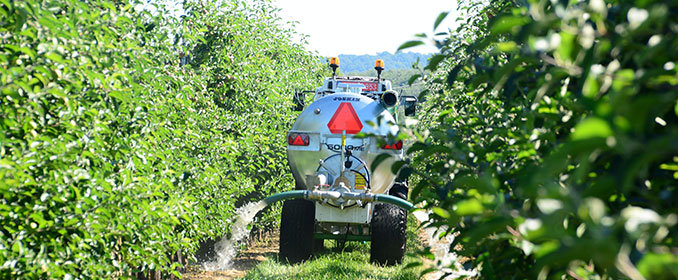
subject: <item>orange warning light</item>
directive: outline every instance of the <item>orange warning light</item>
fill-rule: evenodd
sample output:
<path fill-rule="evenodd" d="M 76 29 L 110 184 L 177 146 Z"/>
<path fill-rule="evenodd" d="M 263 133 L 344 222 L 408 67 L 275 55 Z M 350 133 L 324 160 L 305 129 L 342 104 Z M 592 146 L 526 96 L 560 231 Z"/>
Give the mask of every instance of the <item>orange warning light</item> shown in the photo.
<path fill-rule="evenodd" d="M 340 65 L 339 58 L 337 57 L 331 57 L 330 60 L 330 66 L 337 67 Z"/>
<path fill-rule="evenodd" d="M 377 59 L 375 62 L 375 69 L 379 70 L 383 70 L 385 66 L 384 65 L 384 61 L 381 59 Z"/>

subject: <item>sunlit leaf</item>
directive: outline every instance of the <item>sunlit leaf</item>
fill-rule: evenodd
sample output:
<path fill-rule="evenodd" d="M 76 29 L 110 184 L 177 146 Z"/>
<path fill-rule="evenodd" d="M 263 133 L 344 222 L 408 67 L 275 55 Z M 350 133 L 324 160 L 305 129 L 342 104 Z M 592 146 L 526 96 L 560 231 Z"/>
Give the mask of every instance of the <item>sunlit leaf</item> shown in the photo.
<path fill-rule="evenodd" d="M 602 119 L 594 117 L 591 117 L 584 120 L 575 126 L 574 131 L 571 135 L 571 140 L 583 140 L 591 138 L 605 138 L 613 135 L 613 132 L 608 123 L 608 122 Z"/>

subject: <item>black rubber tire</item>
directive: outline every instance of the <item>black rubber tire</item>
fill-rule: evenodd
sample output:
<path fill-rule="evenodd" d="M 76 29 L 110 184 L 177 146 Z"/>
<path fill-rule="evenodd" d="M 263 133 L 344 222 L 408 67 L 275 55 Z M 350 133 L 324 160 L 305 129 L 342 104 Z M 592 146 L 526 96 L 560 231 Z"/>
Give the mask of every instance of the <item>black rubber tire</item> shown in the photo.
<path fill-rule="evenodd" d="M 409 191 L 407 185 L 403 183 L 397 183 L 393 185 L 389 191 L 389 195 L 395 196 L 405 200 L 409 199 L 408 198 L 408 193 Z"/>
<path fill-rule="evenodd" d="M 406 235 L 407 223 L 406 219 L 407 211 L 400 207 L 393 205 L 392 204 L 375 204 L 371 225 L 371 262 L 383 265 L 395 265 L 401 263 L 405 252 L 406 242 Z"/>
<path fill-rule="evenodd" d="M 324 239 L 315 239 L 314 243 L 313 252 L 319 252 L 324 250 L 325 248 L 324 243 Z"/>
<path fill-rule="evenodd" d="M 314 226 L 315 206 L 313 202 L 303 199 L 286 200 L 283 205 L 280 229 L 279 256 L 280 260 L 292 263 L 297 263 L 309 259 L 313 251 L 314 243 Z"/>

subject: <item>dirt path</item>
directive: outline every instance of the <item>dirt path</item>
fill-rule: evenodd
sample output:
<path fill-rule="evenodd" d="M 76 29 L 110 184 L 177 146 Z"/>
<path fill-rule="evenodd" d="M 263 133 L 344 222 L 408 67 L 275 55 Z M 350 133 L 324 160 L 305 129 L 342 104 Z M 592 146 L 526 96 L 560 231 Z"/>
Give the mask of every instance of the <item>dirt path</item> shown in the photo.
<path fill-rule="evenodd" d="M 279 240 L 278 231 L 274 231 L 257 240 L 250 242 L 233 260 L 233 264 L 231 269 L 222 271 L 206 271 L 200 266 L 196 266 L 189 268 L 188 272 L 184 273 L 184 279 L 195 280 L 205 280 L 209 279 L 220 280 L 235 279 L 244 277 L 248 271 L 256 266 L 261 262 L 278 254 L 279 246 Z M 456 277 L 467 277 L 472 280 L 477 274 L 474 270 L 469 271 L 464 270 L 461 264 L 467 260 L 460 260 L 455 254 L 448 251 L 449 246 L 453 240 L 454 236 L 449 235 L 442 239 L 437 238 L 436 230 L 432 228 L 425 228 L 420 231 L 418 235 L 424 243 L 430 247 L 436 258 L 435 260 L 424 260 L 425 265 L 435 267 L 437 263 L 440 270 L 425 275 L 423 279 L 427 280 L 438 279 L 445 273 L 451 273 L 446 279 L 456 279 Z M 420 221 L 427 220 L 427 216 L 422 215 L 423 212 L 416 212 L 415 217 Z M 452 264 L 457 269 L 443 268 Z"/>
<path fill-rule="evenodd" d="M 263 237 L 259 240 L 254 241 L 247 245 L 245 250 L 240 251 L 237 256 L 233 259 L 233 264 L 231 269 L 222 271 L 206 271 L 200 266 L 196 266 L 189 268 L 189 271 L 183 274 L 184 279 L 195 280 L 226 280 L 240 278 L 244 277 L 247 273 L 247 271 L 251 269 L 261 262 L 270 257 L 274 256 L 278 253 L 279 243 L 279 237 L 277 231 L 274 232 Z"/>
<path fill-rule="evenodd" d="M 430 280 L 439 279 L 447 273 L 450 274 L 443 279 L 473 279 L 478 273 L 474 270 L 465 270 L 462 265 L 465 262 L 469 259 L 459 257 L 453 252 L 449 251 L 450 245 L 454 240 L 455 235 L 453 233 L 442 238 L 438 238 L 438 234 L 442 231 L 435 228 L 424 228 L 420 230 L 419 235 L 420 239 L 423 240 L 425 244 L 431 248 L 431 252 L 435 255 L 435 260 L 424 259 L 424 265 L 431 267 L 437 267 L 439 270 L 424 275 L 423 280 Z M 428 213 L 421 211 L 417 211 L 412 214 L 421 222 L 428 220 Z M 454 267 L 454 269 L 448 268 L 450 267 Z"/>

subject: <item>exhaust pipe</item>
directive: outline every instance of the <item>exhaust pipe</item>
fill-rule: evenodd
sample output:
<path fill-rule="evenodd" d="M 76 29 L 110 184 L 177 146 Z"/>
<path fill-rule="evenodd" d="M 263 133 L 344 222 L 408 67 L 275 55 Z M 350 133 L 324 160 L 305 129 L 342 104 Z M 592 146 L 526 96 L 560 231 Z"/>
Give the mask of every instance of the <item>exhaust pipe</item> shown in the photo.
<path fill-rule="evenodd" d="M 381 96 L 380 102 L 384 107 L 389 108 L 395 106 L 398 102 L 398 96 L 396 91 L 390 90 L 386 90 Z"/>
<path fill-rule="evenodd" d="M 347 200 L 357 200 L 364 203 L 373 202 L 380 202 L 392 204 L 403 208 L 409 210 L 413 208 L 413 204 L 398 197 L 384 194 L 359 193 L 349 192 L 328 191 L 312 190 L 294 190 L 276 194 L 275 194 L 264 199 L 265 203 L 269 205 L 282 200 L 301 198 L 318 201 L 326 199 L 336 200 L 340 198 Z"/>

